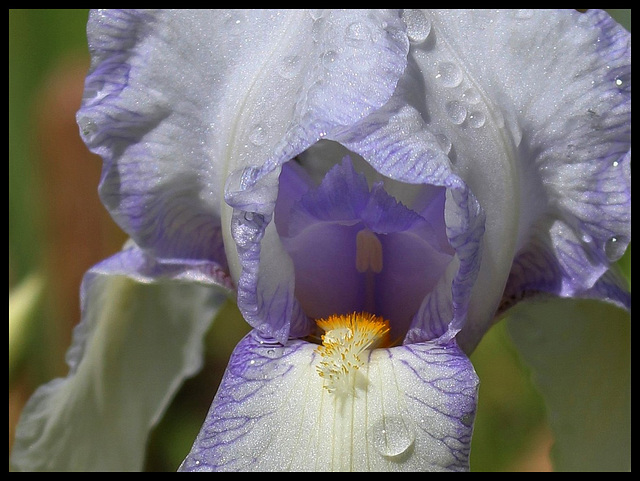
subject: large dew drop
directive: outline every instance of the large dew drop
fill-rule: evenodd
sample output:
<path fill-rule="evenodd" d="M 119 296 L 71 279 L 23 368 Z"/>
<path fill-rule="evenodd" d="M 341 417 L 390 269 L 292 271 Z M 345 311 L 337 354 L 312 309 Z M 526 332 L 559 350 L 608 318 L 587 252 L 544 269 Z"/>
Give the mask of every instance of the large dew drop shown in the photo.
<path fill-rule="evenodd" d="M 431 30 L 431 22 L 422 11 L 415 9 L 407 9 L 403 11 L 402 17 L 407 27 L 407 34 L 410 41 L 414 43 L 422 43 L 427 39 Z"/>
<path fill-rule="evenodd" d="M 461 70 L 455 63 L 449 62 L 441 62 L 438 66 L 436 75 L 436 79 L 443 85 L 446 87 L 457 87 L 461 83 L 463 79 L 463 75 Z"/>
<path fill-rule="evenodd" d="M 280 76 L 286 79 L 290 79 L 296 77 L 301 71 L 303 64 L 300 57 L 295 55 L 285 57 L 282 61 L 278 72 Z"/>
<path fill-rule="evenodd" d="M 447 103 L 445 107 L 447 113 L 451 122 L 456 125 L 460 125 L 466 120 L 467 114 L 467 110 L 466 106 L 462 103 L 458 101 L 454 100 Z"/>
<path fill-rule="evenodd" d="M 413 427 L 406 422 L 401 416 L 386 416 L 376 422 L 368 429 L 367 434 L 368 443 L 378 452 L 383 456 L 388 457 L 397 457 L 407 453 L 412 446 L 415 440 L 415 433 Z"/>

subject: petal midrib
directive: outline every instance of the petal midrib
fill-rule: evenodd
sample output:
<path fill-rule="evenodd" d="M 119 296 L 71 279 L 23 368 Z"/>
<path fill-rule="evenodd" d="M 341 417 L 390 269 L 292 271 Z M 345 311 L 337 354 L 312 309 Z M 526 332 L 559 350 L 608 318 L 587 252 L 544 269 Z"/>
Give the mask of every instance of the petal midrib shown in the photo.
<path fill-rule="evenodd" d="M 486 91 L 469 70 L 443 29 L 438 25 L 441 21 L 439 12 L 430 12 L 432 19 L 432 30 L 437 36 L 439 47 L 447 50 L 447 57 L 455 62 L 462 72 L 463 76 L 472 88 L 479 94 L 480 102 L 486 109 L 488 116 L 483 128 L 486 136 L 490 136 L 504 155 L 491 159 L 492 167 L 491 176 L 501 179 L 500 186 L 503 192 L 500 196 L 504 199 L 502 209 L 497 209 L 488 201 L 494 196 L 492 191 L 485 194 L 473 184 L 475 177 L 472 163 L 462 166 L 459 160 L 455 166 L 463 179 L 470 185 L 472 191 L 478 198 L 486 213 L 486 227 L 483 251 L 483 257 L 477 283 L 493 291 L 491 296 L 497 304 L 509 273 L 519 227 L 520 199 L 520 174 L 517 167 L 518 159 L 516 149 L 519 139 L 515 139 L 505 124 L 504 116 L 491 100 Z M 491 318 L 495 306 L 487 301 L 489 294 L 483 290 L 482 295 L 471 297 L 469 313 L 481 320 Z M 459 135 L 465 133 L 460 129 L 451 129 Z M 468 140 L 462 137 L 461 144 Z M 486 205 L 492 205 L 489 210 Z"/>
<path fill-rule="evenodd" d="M 235 120 L 229 130 L 229 141 L 224 153 L 224 172 L 229 174 L 236 168 L 240 158 L 239 148 L 240 128 L 249 113 L 247 106 L 252 105 L 258 97 L 260 91 L 259 86 L 270 71 L 268 66 L 272 64 L 272 60 L 277 51 L 281 50 L 287 32 L 296 19 L 300 18 L 306 12 L 295 11 L 283 25 L 280 30 L 278 41 L 272 41 L 273 48 L 265 55 L 260 67 L 250 83 L 245 95 L 240 102 Z M 230 270 L 233 279 L 237 281 L 240 277 L 241 267 L 234 239 L 231 234 L 231 229 L 223 228 L 223 240 Z M 231 224 L 233 209 L 225 201 L 225 183 L 227 179 L 227 175 L 220 177 L 221 187 L 221 221 L 223 226 Z M 267 159 L 255 159 L 256 164 Z"/>

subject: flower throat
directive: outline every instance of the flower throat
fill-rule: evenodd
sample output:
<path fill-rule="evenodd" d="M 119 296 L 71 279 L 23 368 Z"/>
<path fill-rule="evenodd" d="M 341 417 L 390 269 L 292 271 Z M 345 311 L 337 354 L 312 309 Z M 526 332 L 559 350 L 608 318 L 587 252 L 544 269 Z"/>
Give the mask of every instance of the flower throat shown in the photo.
<path fill-rule="evenodd" d="M 325 332 L 321 337 L 322 345 L 317 348 L 317 352 L 321 355 L 321 359 L 316 368 L 318 373 L 325 381 L 324 387 L 331 393 L 344 394 L 354 393 L 357 372 L 364 366 L 368 359 L 368 351 L 377 347 L 384 347 L 389 345 L 389 321 L 365 312 L 355 313 L 344 315 L 333 315 L 325 319 L 318 320 L 317 325 Z"/>

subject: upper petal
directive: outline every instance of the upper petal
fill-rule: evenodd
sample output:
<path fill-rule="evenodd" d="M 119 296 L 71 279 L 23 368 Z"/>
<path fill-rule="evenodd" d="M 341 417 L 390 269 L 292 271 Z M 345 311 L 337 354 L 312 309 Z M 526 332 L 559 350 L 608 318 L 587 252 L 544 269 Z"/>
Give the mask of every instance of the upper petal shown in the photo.
<path fill-rule="evenodd" d="M 483 236 L 485 229 L 485 214 L 477 199 L 464 181 L 455 172 L 449 158 L 437 138 L 429 129 L 429 124 L 415 107 L 406 102 L 422 91 L 413 84 L 413 79 L 405 74 L 389 102 L 348 130 L 339 131 L 333 138 L 362 157 L 381 174 L 405 186 L 418 185 L 442 188 L 446 189 L 443 219 L 446 229 L 447 242 L 455 251 L 454 258 L 434 289 L 424 299 L 414 319 L 405 342 L 418 342 L 439 337 L 446 343 L 466 324 L 472 289 L 476 284 L 482 254 Z M 486 299 L 483 309 L 491 302 Z"/>
<path fill-rule="evenodd" d="M 270 172 L 283 154 L 288 159 L 318 139 L 329 127 L 351 123 L 387 100 L 406 64 L 407 41 L 396 13 L 359 10 L 326 13 L 300 10 L 184 10 L 132 11 L 100 10 L 91 12 L 88 31 L 92 62 L 78 119 L 86 144 L 105 159 L 100 191 L 104 202 L 120 225 L 143 247 L 162 257 L 214 258 L 212 242 L 223 216 L 228 227 L 231 211 L 223 211 L 223 191 L 228 174 L 254 165 Z M 237 279 L 240 270 L 230 237 L 231 269 Z M 269 198 L 254 198 L 254 211 Z M 231 188 L 241 192 L 248 186 L 243 182 Z M 232 203 L 239 205 L 243 202 L 237 192 Z"/>
<path fill-rule="evenodd" d="M 491 323 L 516 258 L 518 274 L 507 286 L 507 295 L 517 299 L 525 289 L 542 290 L 565 296 L 577 295 L 589 289 L 627 245 L 630 233 L 629 146 L 630 134 L 630 36 L 603 12 L 520 10 L 447 10 L 439 11 L 405 11 L 404 16 L 412 43 L 408 72 L 401 85 L 407 84 L 404 102 L 419 111 L 427 129 L 439 139 L 454 164 L 454 171 L 466 182 L 487 216 L 480 271 L 469 306 L 469 321 L 460 336 L 460 343 L 471 350 Z M 416 121 L 404 121 L 405 128 L 412 128 Z M 544 278 L 551 271 L 553 279 Z"/>
<path fill-rule="evenodd" d="M 220 206 L 222 169 L 211 159 L 216 146 L 208 146 L 211 113 L 209 108 L 211 92 L 201 87 L 214 82 L 215 74 L 208 71 L 216 65 L 224 67 L 220 58 L 216 64 L 211 55 L 197 55 L 201 45 L 191 36 L 182 34 L 189 29 L 203 30 L 196 16 L 182 12 L 184 24 L 169 22 L 167 12 L 98 10 L 90 13 L 87 30 L 92 62 L 86 81 L 82 105 L 77 115 L 83 139 L 92 151 L 102 156 L 104 162 L 99 191 L 103 202 L 119 225 L 141 246 L 159 257 L 170 258 L 213 259 L 221 263 L 224 258 L 220 234 Z"/>
<path fill-rule="evenodd" d="M 201 366 L 203 336 L 230 289 L 217 267 L 206 262 L 185 266 L 159 264 L 136 247 L 130 247 L 95 266 L 85 276 L 82 287 L 82 321 L 74 330 L 73 342 L 65 357 L 70 368 L 68 377 L 56 379 L 38 389 L 24 408 L 17 429 L 11 457 L 12 468 L 22 471 L 137 471 L 143 467 L 147 436 L 184 380 L 195 373 Z"/>
<path fill-rule="evenodd" d="M 233 164 L 225 189 L 225 200 L 230 207 L 223 210 L 223 223 L 230 222 L 232 235 L 225 242 L 233 276 L 238 279 L 239 306 L 248 322 L 266 335 L 285 341 L 293 325 L 296 333 L 305 331 L 305 323 L 293 296 L 293 267 L 279 240 L 271 221 L 278 190 L 278 178 L 281 166 L 334 130 L 346 128 L 385 103 L 391 96 L 406 65 L 408 42 L 397 12 L 349 10 L 341 11 L 302 13 L 299 22 L 291 25 L 282 39 L 273 40 L 274 54 L 266 60 L 261 53 L 257 61 L 264 63 L 263 68 L 255 72 L 251 89 L 244 92 L 246 107 L 255 115 L 274 125 L 267 130 L 272 134 L 258 147 L 254 145 L 246 155 L 240 150 L 229 154 Z M 301 63 L 300 72 L 283 80 L 279 74 L 282 63 L 292 55 Z M 272 103 L 268 105 L 256 103 L 254 96 L 267 97 Z"/>

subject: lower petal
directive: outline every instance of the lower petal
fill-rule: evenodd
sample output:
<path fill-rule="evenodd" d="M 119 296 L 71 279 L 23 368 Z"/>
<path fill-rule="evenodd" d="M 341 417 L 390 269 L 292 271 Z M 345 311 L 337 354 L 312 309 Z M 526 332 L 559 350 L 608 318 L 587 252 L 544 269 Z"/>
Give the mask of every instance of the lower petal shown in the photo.
<path fill-rule="evenodd" d="M 469 451 L 476 406 L 478 379 L 469 360 L 454 343 L 445 346 L 429 343 L 371 351 L 368 364 L 357 373 L 355 395 L 329 393 L 315 369 L 320 358 L 315 345 L 301 340 L 289 342 L 286 346 L 261 340 L 254 331 L 244 338 L 235 350 L 224 378 L 202 429 L 180 470 L 187 471 L 386 471 L 467 470 L 469 466 Z"/>
<path fill-rule="evenodd" d="M 148 434 L 185 378 L 194 374 L 201 367 L 202 339 L 216 312 L 225 299 L 226 287 L 211 287 L 221 280 L 215 267 L 206 263 L 179 269 L 174 265 L 157 265 L 136 247 L 131 247 L 95 266 L 85 275 L 82 288 L 83 313 L 81 323 L 75 328 L 73 343 L 66 355 L 70 370 L 67 378 L 58 378 L 39 388 L 24 408 L 18 427 L 10 462 L 13 468 L 22 471 L 135 471 L 142 470 Z"/>

